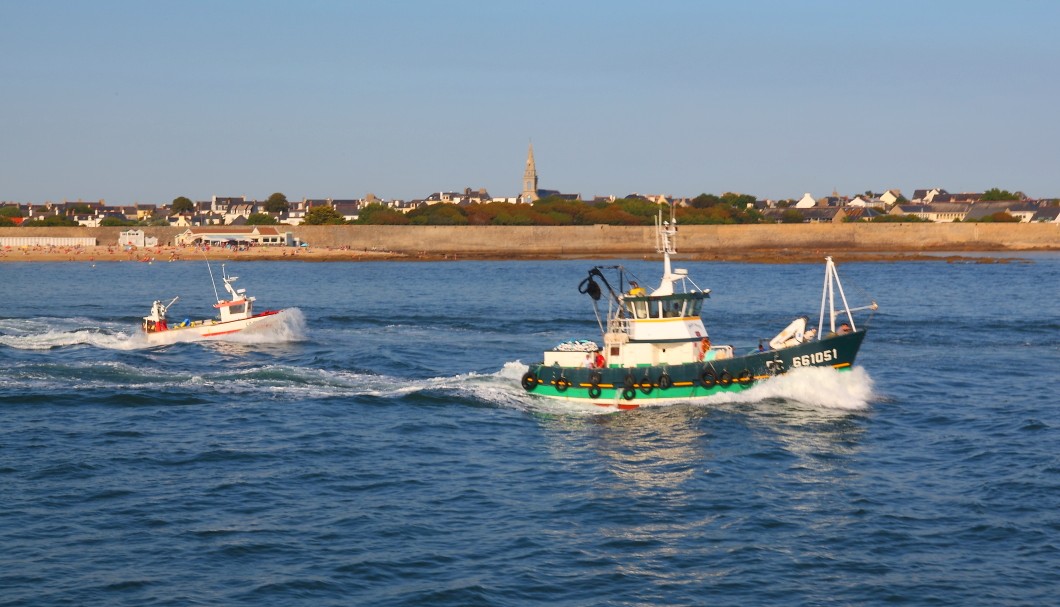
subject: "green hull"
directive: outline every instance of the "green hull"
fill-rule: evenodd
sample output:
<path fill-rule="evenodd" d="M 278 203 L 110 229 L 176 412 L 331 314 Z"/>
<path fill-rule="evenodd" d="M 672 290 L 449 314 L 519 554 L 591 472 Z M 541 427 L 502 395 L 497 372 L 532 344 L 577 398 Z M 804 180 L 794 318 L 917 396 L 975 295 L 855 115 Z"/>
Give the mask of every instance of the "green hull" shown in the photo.
<path fill-rule="evenodd" d="M 775 351 L 758 352 L 726 359 L 684 364 L 593 369 L 578 367 L 532 365 L 522 381 L 523 388 L 535 395 L 626 409 L 636 408 L 641 405 L 709 396 L 725 392 L 739 392 L 761 382 L 800 367 L 828 367 L 847 370 L 852 366 L 866 332 L 862 330 Z"/>

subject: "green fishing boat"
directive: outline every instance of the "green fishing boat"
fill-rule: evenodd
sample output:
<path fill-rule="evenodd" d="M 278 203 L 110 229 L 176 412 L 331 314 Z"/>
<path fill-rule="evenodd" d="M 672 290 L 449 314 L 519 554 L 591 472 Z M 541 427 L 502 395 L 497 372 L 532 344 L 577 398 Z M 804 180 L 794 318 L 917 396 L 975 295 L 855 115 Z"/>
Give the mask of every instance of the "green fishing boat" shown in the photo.
<path fill-rule="evenodd" d="M 761 339 L 757 349 L 741 353 L 733 345 L 713 343 L 700 314 L 711 293 L 695 284 L 685 270 L 671 267 L 671 255 L 676 253 L 677 226 L 673 218 L 664 222 L 661 213 L 656 223 L 657 251 L 662 254 L 663 274 L 659 286 L 649 291 L 638 284 L 623 266 L 594 266 L 579 286 L 579 291 L 590 297 L 601 333 L 601 343 L 589 339 L 566 342 L 544 352 L 543 361 L 531 365 L 521 379 L 522 387 L 532 395 L 622 409 L 632 409 L 643 405 L 692 400 L 725 392 L 737 392 L 801 367 L 827 367 L 842 370 L 851 368 L 868 329 L 855 323 L 854 312 L 878 309 L 876 302 L 858 308 L 849 307 L 833 259 L 825 257 L 825 273 L 818 326 L 810 326 L 807 315 L 796 318 L 767 343 Z"/>

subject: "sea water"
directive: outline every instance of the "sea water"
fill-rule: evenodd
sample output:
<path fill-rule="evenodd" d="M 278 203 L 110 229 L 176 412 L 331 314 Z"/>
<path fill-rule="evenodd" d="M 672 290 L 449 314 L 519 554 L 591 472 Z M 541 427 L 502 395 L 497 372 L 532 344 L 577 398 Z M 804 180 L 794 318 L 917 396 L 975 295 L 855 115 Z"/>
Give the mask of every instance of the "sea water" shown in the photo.
<path fill-rule="evenodd" d="M 590 300 L 576 291 L 591 261 L 372 263 L 229 262 L 260 309 L 293 308 L 276 331 L 215 342 L 149 346 L 137 332 L 152 300 L 182 297 L 170 312 L 174 319 L 211 317 L 214 295 L 205 263 L 2 263 L 0 275 L 0 605 L 1055 605 L 1060 587 L 1060 408 L 1058 401 L 1060 255 L 1037 254 L 999 264 L 928 262 L 862 264 L 837 262 L 851 306 L 879 301 L 880 311 L 855 317 L 870 330 L 853 372 L 804 369 L 737 395 L 625 412 L 571 406 L 524 394 L 518 378 L 547 349 L 569 339 L 600 339 Z M 677 261 L 711 295 L 703 314 L 714 342 L 750 350 L 804 313 L 816 324 L 825 265 L 755 265 Z M 658 261 L 606 261 L 626 265 L 648 285 L 660 274 Z"/>

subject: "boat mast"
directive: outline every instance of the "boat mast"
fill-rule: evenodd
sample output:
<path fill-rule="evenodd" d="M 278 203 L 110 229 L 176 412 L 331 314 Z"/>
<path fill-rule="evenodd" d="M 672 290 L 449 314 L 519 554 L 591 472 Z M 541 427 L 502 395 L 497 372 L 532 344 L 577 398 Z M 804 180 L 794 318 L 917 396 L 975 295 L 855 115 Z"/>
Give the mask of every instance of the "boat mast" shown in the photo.
<path fill-rule="evenodd" d="M 826 303 L 829 310 L 828 316 L 830 332 L 835 333 L 836 329 L 835 322 L 837 316 L 841 313 L 836 311 L 835 304 L 835 292 L 837 289 L 843 306 L 842 313 L 845 313 L 852 332 L 857 330 L 852 313 L 853 311 L 867 309 L 877 310 L 877 304 L 873 301 L 871 305 L 852 309 L 849 306 L 833 260 L 829 255 L 826 259 L 826 270 L 822 295 L 820 317 L 817 336 L 821 336 L 824 327 Z"/>
<path fill-rule="evenodd" d="M 677 227 L 673 205 L 670 206 L 671 216 L 669 221 L 663 221 L 661 208 L 656 219 L 656 228 L 657 252 L 663 254 L 664 267 L 663 276 L 659 288 L 653 293 L 657 295 L 673 295 L 673 282 L 681 279 L 684 275 L 673 275 L 671 267 L 671 255 L 676 253 L 676 241 Z"/>

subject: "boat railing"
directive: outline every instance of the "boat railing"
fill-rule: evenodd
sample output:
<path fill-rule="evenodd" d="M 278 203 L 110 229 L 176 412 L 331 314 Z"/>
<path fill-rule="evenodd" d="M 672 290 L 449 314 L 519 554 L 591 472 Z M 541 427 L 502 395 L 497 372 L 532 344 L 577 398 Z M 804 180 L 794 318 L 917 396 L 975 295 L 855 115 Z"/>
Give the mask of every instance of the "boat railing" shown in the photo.
<path fill-rule="evenodd" d="M 608 322 L 607 327 L 607 333 L 618 333 L 629 334 L 631 331 L 629 319 L 622 317 L 611 317 Z"/>

